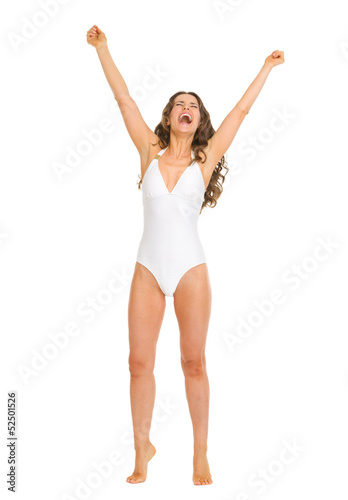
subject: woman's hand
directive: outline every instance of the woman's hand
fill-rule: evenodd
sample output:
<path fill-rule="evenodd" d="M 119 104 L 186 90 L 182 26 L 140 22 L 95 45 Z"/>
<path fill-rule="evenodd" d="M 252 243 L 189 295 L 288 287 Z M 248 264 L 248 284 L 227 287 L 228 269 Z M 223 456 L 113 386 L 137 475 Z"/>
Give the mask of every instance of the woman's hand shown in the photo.
<path fill-rule="evenodd" d="M 269 56 L 265 59 L 265 64 L 269 65 L 272 68 L 277 65 L 284 63 L 284 52 L 282 51 L 276 50 Z"/>
<path fill-rule="evenodd" d="M 91 29 L 87 31 L 87 42 L 91 45 L 97 49 L 103 46 L 106 46 L 107 42 L 107 40 L 105 34 L 97 27 L 99 26 L 94 25 Z"/>

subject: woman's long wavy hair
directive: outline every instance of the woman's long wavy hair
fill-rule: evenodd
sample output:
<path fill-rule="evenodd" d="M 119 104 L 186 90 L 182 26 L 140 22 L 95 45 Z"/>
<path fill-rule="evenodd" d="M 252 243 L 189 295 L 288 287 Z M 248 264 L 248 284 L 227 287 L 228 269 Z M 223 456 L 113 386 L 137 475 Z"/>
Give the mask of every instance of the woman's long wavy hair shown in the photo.
<path fill-rule="evenodd" d="M 187 94 L 192 95 L 198 100 L 201 122 L 195 133 L 192 143 L 192 148 L 194 153 L 194 157 L 191 163 L 195 161 L 201 161 L 203 164 L 206 160 L 206 155 L 203 150 L 208 144 L 208 140 L 214 135 L 215 131 L 211 123 L 209 112 L 206 109 L 200 97 L 194 92 L 179 91 L 172 95 L 162 112 L 162 117 L 161 121 L 155 128 L 154 133 L 159 137 L 159 141 L 153 145 L 158 145 L 163 149 L 169 145 L 170 135 L 170 127 L 167 123 L 170 113 L 174 105 L 174 101 L 177 96 L 181 94 Z M 223 155 L 214 170 L 204 195 L 204 200 L 202 204 L 200 213 L 205 206 L 212 208 L 216 206 L 218 199 L 222 193 L 223 189 L 222 185 L 225 180 L 225 176 L 229 169 Z M 141 188 L 142 179 L 139 173 L 138 189 Z M 198 155 L 201 151 L 205 156 L 204 160 Z M 223 168 L 227 171 L 224 175 L 221 171 Z"/>

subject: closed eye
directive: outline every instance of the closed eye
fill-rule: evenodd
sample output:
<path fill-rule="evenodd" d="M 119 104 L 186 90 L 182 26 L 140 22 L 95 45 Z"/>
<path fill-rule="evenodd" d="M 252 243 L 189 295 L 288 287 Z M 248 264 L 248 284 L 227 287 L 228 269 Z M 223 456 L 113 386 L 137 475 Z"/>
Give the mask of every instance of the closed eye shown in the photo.
<path fill-rule="evenodd" d="M 193 105 L 191 106 L 196 108 L 199 106 L 195 105 Z M 181 103 L 176 103 L 176 105 L 181 105 Z"/>

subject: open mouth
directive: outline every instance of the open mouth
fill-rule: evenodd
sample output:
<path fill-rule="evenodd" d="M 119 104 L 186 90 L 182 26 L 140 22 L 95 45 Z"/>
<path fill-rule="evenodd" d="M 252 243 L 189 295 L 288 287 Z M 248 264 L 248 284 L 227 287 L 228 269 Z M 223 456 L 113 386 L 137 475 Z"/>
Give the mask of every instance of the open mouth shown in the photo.
<path fill-rule="evenodd" d="M 191 123 L 192 122 L 192 118 L 190 114 L 188 113 L 184 113 L 179 116 L 179 122 L 187 123 Z"/>

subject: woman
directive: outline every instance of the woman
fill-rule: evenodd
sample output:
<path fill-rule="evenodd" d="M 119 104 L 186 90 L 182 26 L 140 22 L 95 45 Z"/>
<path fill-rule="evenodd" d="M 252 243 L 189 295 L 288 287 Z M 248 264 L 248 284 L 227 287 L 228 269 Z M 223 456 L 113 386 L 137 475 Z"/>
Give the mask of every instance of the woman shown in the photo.
<path fill-rule="evenodd" d="M 225 177 L 221 172 L 223 166 L 228 171 L 223 156 L 231 145 L 237 131 L 260 91 L 271 69 L 284 61 L 284 52 L 276 51 L 267 57 L 261 70 L 238 103 L 226 117 L 216 132 L 211 124 L 209 115 L 197 93 L 180 91 L 172 96 L 163 111 L 161 120 L 153 133 L 144 121 L 136 104 L 129 94 L 128 89 L 109 52 L 105 35 L 95 24 L 87 33 L 87 42 L 95 47 L 107 80 L 117 101 L 127 129 L 140 155 L 142 188 L 144 216 L 144 231 L 139 247 L 130 289 L 128 315 L 130 352 L 129 357 L 131 407 L 134 433 L 135 467 L 133 474 L 126 479 L 131 483 L 145 482 L 148 462 L 157 451 L 149 439 L 155 395 L 154 369 L 156 346 L 164 314 L 167 296 L 174 297 L 174 307 L 180 331 L 181 364 L 185 378 L 185 387 L 194 435 L 193 480 L 194 485 L 207 485 L 212 483 L 207 457 L 209 390 L 205 357 L 205 347 L 211 308 L 211 289 L 205 256 L 197 232 L 197 219 L 204 206 L 214 207 L 221 192 Z"/>

